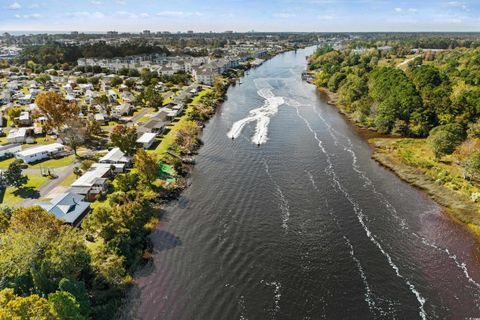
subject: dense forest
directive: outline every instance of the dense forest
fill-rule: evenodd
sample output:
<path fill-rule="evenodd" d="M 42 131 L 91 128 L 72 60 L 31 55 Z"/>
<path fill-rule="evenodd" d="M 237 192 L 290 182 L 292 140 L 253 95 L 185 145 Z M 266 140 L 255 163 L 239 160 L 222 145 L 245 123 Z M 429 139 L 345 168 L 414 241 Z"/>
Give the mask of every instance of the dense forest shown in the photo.
<path fill-rule="evenodd" d="M 426 51 L 420 54 L 407 56 L 398 54 L 393 50 L 384 53 L 374 48 L 358 53 L 349 50 L 337 51 L 327 47 L 319 49 L 310 61 L 310 69 L 316 72 L 315 84 L 337 94 L 339 103 L 352 118 L 365 126 L 374 128 L 382 133 L 390 133 L 408 136 L 425 137 L 435 126 L 457 123 L 466 129 L 478 120 L 480 114 L 480 90 L 477 86 L 480 82 L 480 49 L 472 49 L 460 48 L 437 52 Z"/>

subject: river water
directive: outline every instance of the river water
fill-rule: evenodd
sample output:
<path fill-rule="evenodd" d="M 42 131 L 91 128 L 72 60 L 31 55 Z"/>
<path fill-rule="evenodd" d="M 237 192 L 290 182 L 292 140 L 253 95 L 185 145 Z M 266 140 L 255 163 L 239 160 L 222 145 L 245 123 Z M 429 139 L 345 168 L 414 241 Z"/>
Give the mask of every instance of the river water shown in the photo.
<path fill-rule="evenodd" d="M 301 81 L 301 73 L 306 67 L 306 56 L 313 52 L 312 48 L 280 55 L 253 70 L 237 86 L 229 88 L 228 99 L 205 128 L 202 138 L 204 144 L 199 153 L 190 186 L 179 200 L 166 209 L 166 217 L 153 234 L 154 258 L 151 264 L 139 271 L 124 316 L 129 319 L 392 319 L 457 319 L 480 316 L 480 276 L 474 240 L 462 227 L 450 221 L 438 206 L 421 193 L 403 182 L 371 160 L 371 148 L 350 124 L 310 85 Z"/>

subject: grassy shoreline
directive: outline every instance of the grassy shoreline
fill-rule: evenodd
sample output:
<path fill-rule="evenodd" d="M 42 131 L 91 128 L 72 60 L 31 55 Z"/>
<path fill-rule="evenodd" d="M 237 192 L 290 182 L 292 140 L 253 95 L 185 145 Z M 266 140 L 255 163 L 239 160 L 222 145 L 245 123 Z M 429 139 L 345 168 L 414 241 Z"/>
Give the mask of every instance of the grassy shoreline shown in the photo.
<path fill-rule="evenodd" d="M 328 103 L 337 109 L 347 120 L 353 124 L 358 131 L 368 142 L 372 148 L 372 159 L 397 175 L 400 179 L 427 194 L 431 199 L 444 208 L 444 212 L 455 221 L 462 224 L 480 240 L 480 205 L 474 202 L 467 194 L 480 189 L 463 179 L 455 164 L 455 159 L 450 158 L 448 162 L 433 162 L 433 156 L 415 149 L 411 156 L 415 157 L 420 164 L 410 164 L 405 161 L 403 152 L 411 152 L 408 146 L 413 139 L 396 137 L 389 135 L 380 134 L 373 130 L 362 126 L 347 114 L 338 103 L 337 95 L 324 88 L 316 88 L 328 98 Z M 436 177 L 434 174 L 450 177 L 446 184 Z M 416 139 L 421 144 L 426 145 L 424 139 Z M 432 166 L 431 170 L 422 167 Z M 457 180 L 463 180 L 463 184 Z"/>

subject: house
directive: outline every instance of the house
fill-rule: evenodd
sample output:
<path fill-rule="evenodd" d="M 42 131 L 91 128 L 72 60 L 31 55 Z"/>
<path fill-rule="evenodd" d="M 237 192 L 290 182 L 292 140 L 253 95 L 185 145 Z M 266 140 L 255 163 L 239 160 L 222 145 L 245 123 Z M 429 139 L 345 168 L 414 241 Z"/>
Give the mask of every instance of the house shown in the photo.
<path fill-rule="evenodd" d="M 55 215 L 58 219 L 63 221 L 68 224 L 75 226 L 79 226 L 81 222 L 86 215 L 90 209 L 90 204 L 83 201 L 83 196 L 72 192 L 68 192 L 59 195 L 55 198 L 49 202 L 40 203 L 39 205 L 44 209 L 50 213 Z"/>
<path fill-rule="evenodd" d="M 111 116 L 118 119 L 119 118 L 126 115 L 130 114 L 133 109 L 133 107 L 131 104 L 125 103 L 126 104 L 121 104 L 115 107 L 111 112 Z"/>
<path fill-rule="evenodd" d="M 18 100 L 19 104 L 24 105 L 32 103 L 33 99 L 31 94 L 28 94 L 24 96 L 19 98 Z"/>
<path fill-rule="evenodd" d="M 28 111 L 22 111 L 19 116 L 18 119 L 18 123 L 23 126 L 29 126 L 32 124 L 32 120 Z"/>
<path fill-rule="evenodd" d="M 5 145 L 0 145 L 0 158 L 5 158 L 13 156 L 18 152 L 22 150 L 21 145 L 17 144 L 3 144 Z"/>
<path fill-rule="evenodd" d="M 22 160 L 26 163 L 29 163 L 38 161 L 49 158 L 58 154 L 64 150 L 64 146 L 59 143 L 52 143 L 54 144 L 43 145 L 27 149 L 20 152 L 16 153 L 16 158 Z"/>
<path fill-rule="evenodd" d="M 142 125 L 137 128 L 137 132 L 142 133 L 148 133 L 152 132 L 158 134 L 162 134 L 165 130 L 166 126 L 166 122 L 164 122 L 161 118 L 157 117 L 158 118 L 153 118 L 149 120 Z"/>
<path fill-rule="evenodd" d="M 26 128 L 15 128 L 10 130 L 8 135 L 7 138 L 8 143 L 15 144 L 21 144 L 25 143 L 27 136 L 27 132 Z"/>
<path fill-rule="evenodd" d="M 117 94 L 114 90 L 110 89 L 107 91 L 107 95 L 110 100 L 116 100 L 118 99 L 118 95 Z"/>
<path fill-rule="evenodd" d="M 157 134 L 155 133 L 149 132 L 145 132 L 147 133 L 143 133 L 141 137 L 137 139 L 137 143 L 142 145 L 144 149 L 148 149 L 153 145 L 156 140 L 156 139 Z"/>
<path fill-rule="evenodd" d="M 101 125 L 105 125 L 106 123 L 105 115 L 101 113 L 96 113 L 94 116 L 95 121 L 99 123 Z"/>
<path fill-rule="evenodd" d="M 100 158 L 99 162 L 105 164 L 128 164 L 131 162 L 131 158 L 126 156 L 124 152 L 123 152 L 118 148 L 112 148 L 106 155 L 101 158 Z"/>
<path fill-rule="evenodd" d="M 103 194 L 107 191 L 106 186 L 107 181 L 112 175 L 111 169 L 111 165 L 107 164 L 93 164 L 92 167 L 74 182 L 71 185 L 71 192 L 85 196 L 86 201 L 90 201 L 94 200 L 97 195 Z"/>

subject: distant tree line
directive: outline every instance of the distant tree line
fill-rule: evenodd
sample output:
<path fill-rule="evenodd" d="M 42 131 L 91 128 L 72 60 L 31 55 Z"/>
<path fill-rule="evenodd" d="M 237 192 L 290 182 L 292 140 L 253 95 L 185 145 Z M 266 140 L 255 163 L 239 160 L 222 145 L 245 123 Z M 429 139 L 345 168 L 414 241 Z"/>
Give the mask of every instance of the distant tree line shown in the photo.
<path fill-rule="evenodd" d="M 164 53 L 169 54 L 169 52 L 165 47 L 156 45 L 143 41 L 130 41 L 122 43 L 118 45 L 112 45 L 102 41 L 91 44 L 79 45 L 68 45 L 55 42 L 51 42 L 44 45 L 34 45 L 26 47 L 17 58 L 17 62 L 21 63 L 25 63 L 29 61 L 42 65 L 67 63 L 70 64 L 75 64 L 79 58 L 107 58 L 122 57 L 143 54 Z"/>

